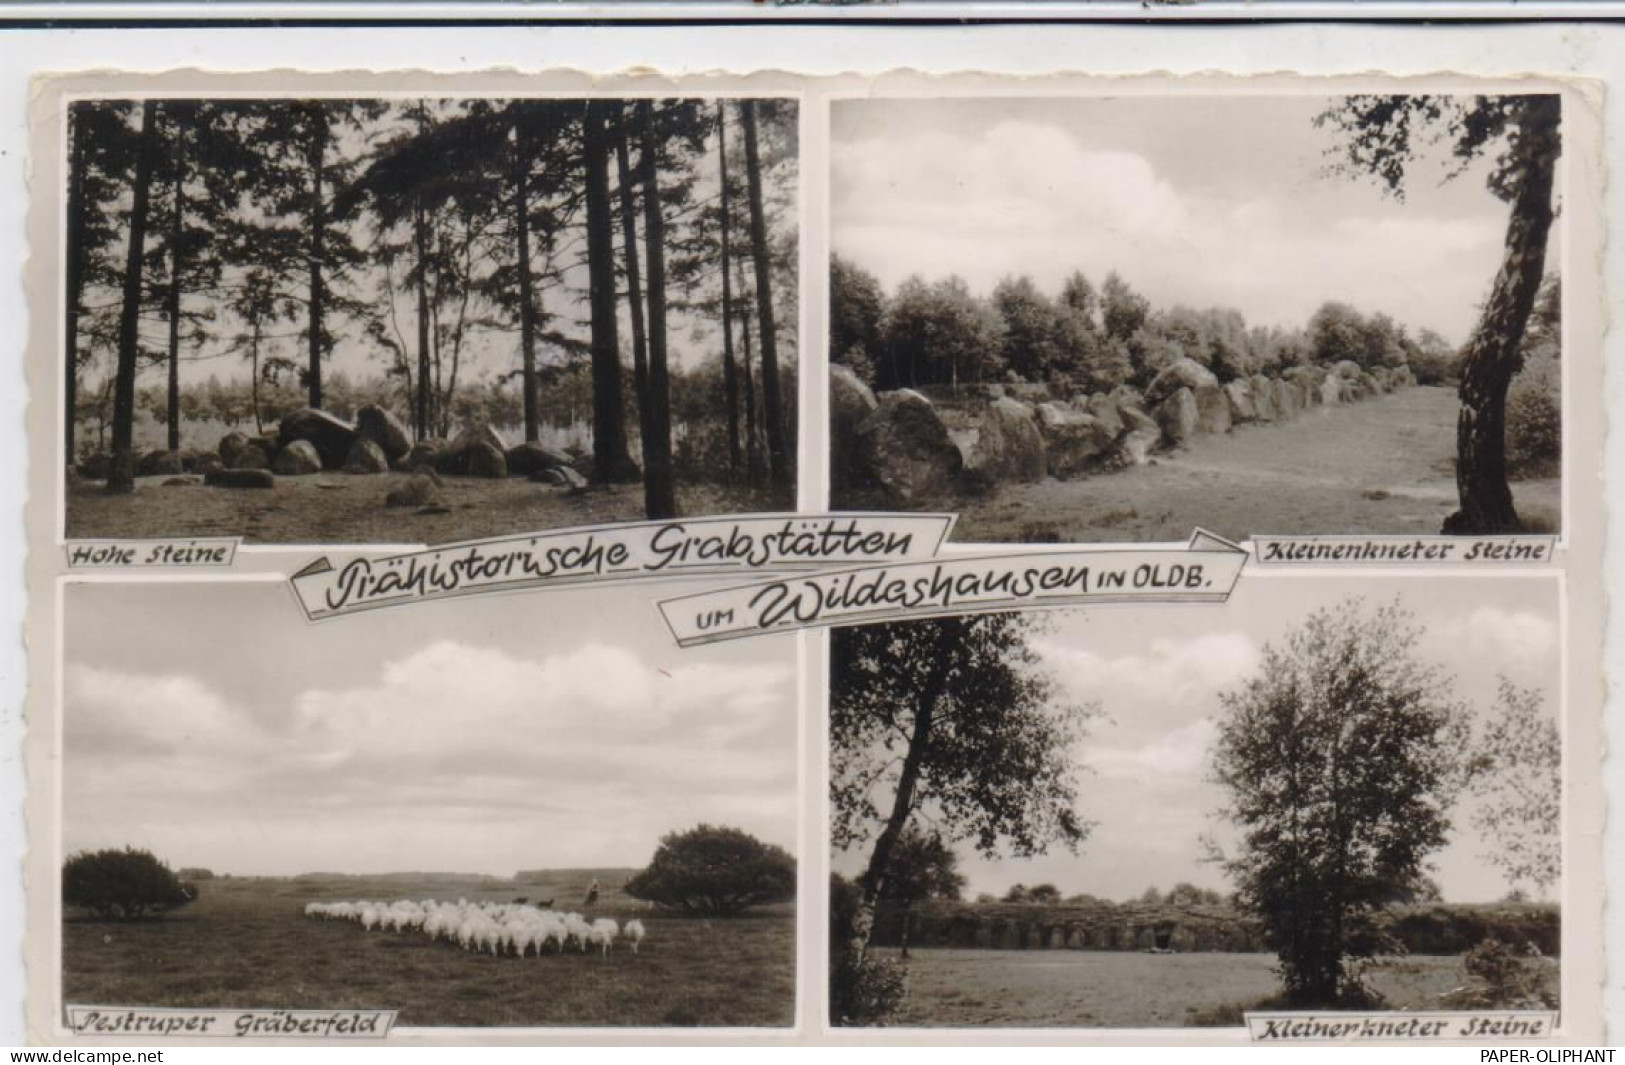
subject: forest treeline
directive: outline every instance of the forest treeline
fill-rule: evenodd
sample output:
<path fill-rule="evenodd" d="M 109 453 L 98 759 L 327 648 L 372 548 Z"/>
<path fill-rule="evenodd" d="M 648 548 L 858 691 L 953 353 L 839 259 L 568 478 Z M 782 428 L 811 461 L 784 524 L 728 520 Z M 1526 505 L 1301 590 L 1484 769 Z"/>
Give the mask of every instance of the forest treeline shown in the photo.
<path fill-rule="evenodd" d="M 873 274 L 836 254 L 831 263 L 831 357 L 849 367 L 875 389 L 1015 381 L 1048 384 L 1057 396 L 1109 391 L 1124 384 L 1143 390 L 1162 369 L 1185 357 L 1211 370 L 1223 382 L 1307 364 L 1332 365 L 1348 359 L 1364 369 L 1409 365 L 1420 384 L 1452 382 L 1460 352 L 1431 328 L 1412 332 L 1385 313 L 1366 313 L 1344 302 L 1326 301 L 1301 328 L 1249 325 L 1240 311 L 1232 308 L 1156 307 L 1114 271 L 1097 287 L 1081 272 L 1072 272 L 1052 298 L 1026 276 L 1005 278 L 985 297 L 972 292 L 957 275 L 931 281 L 912 275 L 888 295 Z M 1549 277 L 1542 289 L 1525 347 L 1555 350 L 1561 295 L 1556 277 Z"/>
<path fill-rule="evenodd" d="M 172 451 L 187 420 L 274 422 L 292 401 L 322 410 L 352 405 L 357 392 L 401 417 L 416 439 L 444 437 L 468 422 L 520 425 L 531 442 L 548 415 L 591 420 L 593 480 L 605 483 L 643 482 L 651 517 L 672 514 L 674 413 L 681 406 L 676 434 L 705 449 L 717 478 L 783 495 L 793 485 L 795 273 L 795 104 L 776 100 L 463 99 L 158 100 L 76 102 L 69 115 L 66 304 L 67 457 L 77 460 L 76 421 L 103 421 L 112 454 L 111 491 L 133 485 L 132 421 L 139 404 L 166 426 Z M 332 388 L 334 354 L 360 350 L 379 361 L 378 377 Z M 672 326 L 685 326 L 705 357 L 683 368 L 672 357 Z M 181 363 L 223 360 L 207 384 L 181 381 Z M 165 369 L 163 386 L 139 389 L 139 375 L 154 366 Z"/>

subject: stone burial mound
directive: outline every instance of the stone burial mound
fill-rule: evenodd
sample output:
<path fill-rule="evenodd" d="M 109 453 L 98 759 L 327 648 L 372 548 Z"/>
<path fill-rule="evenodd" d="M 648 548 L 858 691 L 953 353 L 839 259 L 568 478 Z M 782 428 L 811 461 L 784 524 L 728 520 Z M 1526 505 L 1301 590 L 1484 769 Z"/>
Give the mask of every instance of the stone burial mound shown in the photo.
<path fill-rule="evenodd" d="M 1038 384 L 986 384 L 874 392 L 846 366 L 830 366 L 831 503 L 841 508 L 918 509 L 952 505 L 956 497 L 990 492 L 1005 484 L 1077 479 L 1149 463 L 1155 454 L 1200 446 L 1201 437 L 1229 433 L 1239 426 L 1284 422 L 1313 407 L 1351 403 L 1415 385 L 1410 367 L 1364 369 L 1349 361 L 1331 367 L 1293 366 L 1274 376 L 1259 374 L 1223 382 L 1206 366 L 1182 357 L 1161 370 L 1142 393 L 1124 384 L 1106 392 L 1054 396 L 1053 386 Z"/>
<path fill-rule="evenodd" d="M 136 476 L 172 478 L 185 475 L 202 475 L 205 486 L 273 488 L 278 477 L 302 477 L 331 471 L 360 476 L 387 474 L 393 471 L 491 479 L 523 476 L 539 484 L 577 489 L 585 485 L 579 456 L 531 442 L 509 446 L 499 431 L 485 424 L 465 428 L 450 441 L 431 437 L 414 443 L 406 426 L 392 413 L 378 405 L 361 406 L 353 424 L 329 412 L 309 407 L 289 413 L 278 422 L 274 435 L 251 435 L 235 428 L 221 436 L 214 450 L 147 451 L 136 458 Z M 107 453 L 95 453 L 81 461 L 74 471 L 85 479 L 106 480 L 113 462 Z M 409 490 L 406 495 L 421 494 L 421 490 Z"/>

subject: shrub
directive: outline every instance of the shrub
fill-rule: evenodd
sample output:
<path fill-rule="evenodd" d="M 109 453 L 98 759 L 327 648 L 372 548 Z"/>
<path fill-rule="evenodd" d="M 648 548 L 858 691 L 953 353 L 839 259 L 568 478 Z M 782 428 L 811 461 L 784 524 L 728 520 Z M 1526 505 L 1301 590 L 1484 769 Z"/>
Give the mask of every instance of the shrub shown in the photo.
<path fill-rule="evenodd" d="M 738 829 L 702 824 L 690 831 L 665 835 L 649 866 L 627 882 L 626 892 L 633 897 L 676 908 L 693 915 L 722 917 L 733 916 L 752 906 L 789 901 L 795 897 L 796 860 L 780 847 L 764 843 Z"/>
<path fill-rule="evenodd" d="M 214 879 L 216 875 L 209 869 L 197 867 L 184 867 L 176 874 L 184 881 L 189 883 L 207 881 Z"/>
<path fill-rule="evenodd" d="M 1506 456 L 1509 475 L 1521 477 L 1555 477 L 1560 469 L 1562 417 L 1558 401 L 1553 394 L 1541 388 L 1525 387 L 1510 391 L 1506 404 Z"/>
<path fill-rule="evenodd" d="M 62 888 L 64 904 L 84 908 L 102 919 L 135 920 L 185 905 L 195 897 L 195 891 L 150 852 L 132 848 L 77 853 L 66 861 L 63 869 Z"/>
<path fill-rule="evenodd" d="M 1447 1004 L 1453 1007 L 1475 1009 L 1557 1009 L 1557 997 L 1547 986 L 1545 961 L 1530 944 L 1520 951 L 1500 939 L 1492 937 L 1484 940 L 1463 956 L 1461 965 L 1472 983 L 1449 994 Z"/>
<path fill-rule="evenodd" d="M 907 994 L 907 966 L 898 961 L 882 957 L 871 950 L 855 951 L 851 941 L 851 931 L 859 900 L 857 886 L 833 873 L 830 884 L 830 954 L 829 987 L 831 1024 L 837 1026 L 884 1026 L 899 1010 Z"/>

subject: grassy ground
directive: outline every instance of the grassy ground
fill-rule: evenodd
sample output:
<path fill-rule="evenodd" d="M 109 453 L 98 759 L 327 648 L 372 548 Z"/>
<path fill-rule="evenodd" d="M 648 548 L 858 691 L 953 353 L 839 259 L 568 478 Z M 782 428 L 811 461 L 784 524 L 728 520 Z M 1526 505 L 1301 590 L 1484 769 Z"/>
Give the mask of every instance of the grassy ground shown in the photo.
<path fill-rule="evenodd" d="M 102 482 L 70 478 L 67 488 L 66 531 L 68 538 L 124 538 L 242 536 L 247 543 L 436 544 L 572 526 L 645 519 L 642 485 L 624 485 L 576 493 L 519 479 L 497 480 L 447 477 L 440 492 L 441 508 L 388 508 L 383 504 L 390 490 L 407 479 L 407 474 L 355 475 L 328 473 L 301 477 L 280 477 L 272 490 L 230 489 L 193 484 L 164 487 L 165 477 L 139 478 L 135 494 L 116 496 L 104 494 Z M 678 487 L 679 512 L 684 516 L 789 509 L 758 493 L 726 490 L 715 485 L 688 485 Z"/>
<path fill-rule="evenodd" d="M 1454 475 L 1457 396 L 1448 388 L 1418 387 L 1344 406 L 1311 408 L 1285 424 L 1240 427 L 1228 435 L 1200 436 L 1189 450 L 1156 457 L 1155 464 L 1075 481 L 1006 486 L 990 498 L 963 501 L 954 539 L 963 542 L 1183 541 L 1197 525 L 1238 540 L 1253 534 L 1436 534 L 1457 503 Z M 1561 514 L 1559 479 L 1514 482 L 1514 501 L 1524 521 L 1545 531 L 1557 532 Z"/>
<path fill-rule="evenodd" d="M 390 878 L 259 878 L 205 881 L 196 902 L 162 920 L 127 924 L 68 918 L 63 929 L 63 1000 L 71 1004 L 263 1008 L 395 1008 L 399 1026 L 790 1026 L 794 1015 L 794 914 L 791 906 L 765 908 L 731 920 L 694 920 L 652 912 L 610 887 L 590 911 L 582 909 L 583 891 L 595 875 L 606 885 L 622 883 L 627 870 L 552 872 L 536 883 L 410 875 Z M 417 933 L 366 932 L 357 923 L 306 919 L 302 907 L 311 900 L 427 898 L 510 901 L 520 895 L 620 921 L 638 915 L 649 931 L 637 956 L 620 943 L 608 957 L 574 954 L 519 958 L 477 955 Z"/>
<path fill-rule="evenodd" d="M 1010 951 L 934 948 L 910 953 L 908 995 L 896 1025 L 912 1027 L 1008 1026 L 1184 1027 L 1196 1014 L 1234 1003 L 1254 1003 L 1280 992 L 1273 955 L 1229 953 L 1153 954 L 1059 950 Z M 1457 957 L 1415 956 L 1391 961 L 1372 974 L 1370 981 L 1394 1009 L 1436 1009 L 1439 995 L 1465 983 Z"/>

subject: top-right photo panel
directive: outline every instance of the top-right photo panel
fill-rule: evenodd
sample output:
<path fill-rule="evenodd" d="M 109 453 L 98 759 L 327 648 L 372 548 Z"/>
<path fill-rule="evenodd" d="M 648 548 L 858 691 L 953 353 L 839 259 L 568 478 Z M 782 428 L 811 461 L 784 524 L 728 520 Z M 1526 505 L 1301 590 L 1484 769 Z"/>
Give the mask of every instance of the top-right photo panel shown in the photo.
<path fill-rule="evenodd" d="M 1563 533 L 1562 102 L 1558 94 L 1290 95 L 847 99 L 831 104 L 830 502 L 833 509 L 957 511 L 954 540 L 967 543 L 1181 541 L 1197 526 L 1239 541 L 1261 535 Z"/>

